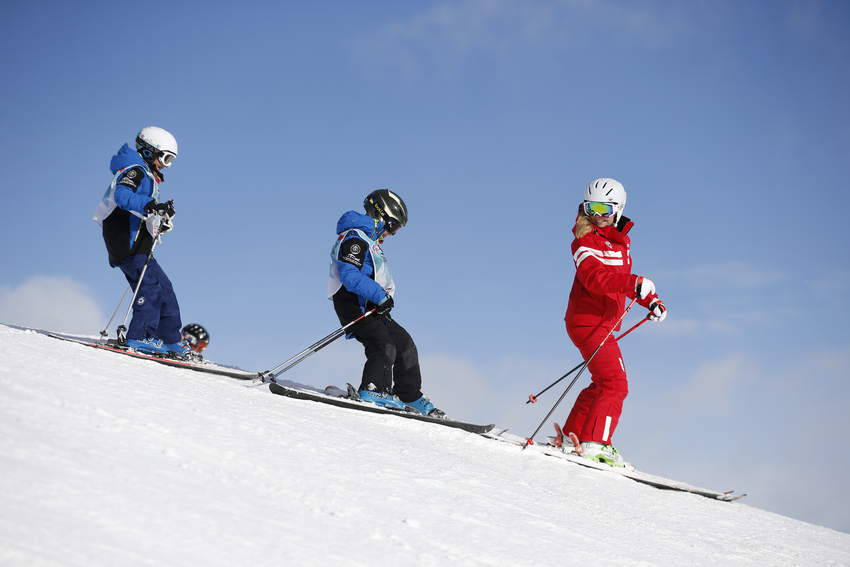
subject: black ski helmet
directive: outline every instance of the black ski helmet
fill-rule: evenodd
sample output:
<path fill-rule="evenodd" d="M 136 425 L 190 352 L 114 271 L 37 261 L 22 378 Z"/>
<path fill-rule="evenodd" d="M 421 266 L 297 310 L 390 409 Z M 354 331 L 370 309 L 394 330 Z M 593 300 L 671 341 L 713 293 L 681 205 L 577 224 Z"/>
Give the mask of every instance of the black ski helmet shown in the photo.
<path fill-rule="evenodd" d="M 209 334 L 203 327 L 197 324 L 187 324 L 182 330 L 183 337 L 188 343 L 192 351 L 199 353 L 203 351 L 209 344 Z"/>
<path fill-rule="evenodd" d="M 364 201 L 364 207 L 367 214 L 372 218 L 383 222 L 386 224 L 395 224 L 405 227 L 408 221 L 408 212 L 405 204 L 401 197 L 387 189 L 378 189 L 369 194 Z"/>

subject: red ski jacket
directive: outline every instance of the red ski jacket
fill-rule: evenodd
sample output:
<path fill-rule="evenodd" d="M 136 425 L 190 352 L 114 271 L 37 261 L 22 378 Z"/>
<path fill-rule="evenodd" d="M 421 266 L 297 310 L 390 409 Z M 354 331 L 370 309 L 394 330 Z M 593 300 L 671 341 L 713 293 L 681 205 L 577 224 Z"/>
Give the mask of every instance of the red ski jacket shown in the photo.
<path fill-rule="evenodd" d="M 630 240 L 628 233 L 634 225 L 628 218 L 622 217 L 616 226 L 596 228 L 582 237 L 574 239 L 571 246 L 576 272 L 565 317 L 566 325 L 572 327 L 581 327 L 612 326 L 624 311 L 626 298 L 633 299 L 636 295 L 635 288 L 637 276 L 631 274 L 632 259 L 630 253 Z M 638 303 L 646 307 L 656 298 L 656 294 L 652 294 Z M 619 330 L 619 325 L 614 330 Z"/>

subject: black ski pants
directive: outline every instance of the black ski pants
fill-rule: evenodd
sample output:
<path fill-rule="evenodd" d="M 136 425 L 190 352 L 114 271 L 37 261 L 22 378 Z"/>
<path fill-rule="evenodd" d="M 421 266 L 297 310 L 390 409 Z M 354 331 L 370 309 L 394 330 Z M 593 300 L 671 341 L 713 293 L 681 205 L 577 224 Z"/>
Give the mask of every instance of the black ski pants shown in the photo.
<path fill-rule="evenodd" d="M 413 340 L 406 330 L 393 320 L 373 319 L 356 330 L 353 335 L 364 347 L 366 359 L 360 389 L 368 389 L 369 383 L 374 384 L 378 391 L 392 393 L 400 398 L 402 402 L 413 402 L 421 397 L 421 375 L 417 349 Z"/>

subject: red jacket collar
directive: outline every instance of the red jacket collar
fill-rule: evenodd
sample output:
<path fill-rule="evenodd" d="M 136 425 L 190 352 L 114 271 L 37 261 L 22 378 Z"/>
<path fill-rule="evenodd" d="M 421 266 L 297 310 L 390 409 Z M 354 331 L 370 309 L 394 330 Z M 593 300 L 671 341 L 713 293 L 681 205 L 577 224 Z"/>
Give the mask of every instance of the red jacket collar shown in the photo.
<path fill-rule="evenodd" d="M 593 232 L 609 240 L 615 241 L 623 243 L 627 234 L 635 224 L 628 218 L 623 216 L 616 226 L 603 227 L 601 228 L 595 227 Z"/>

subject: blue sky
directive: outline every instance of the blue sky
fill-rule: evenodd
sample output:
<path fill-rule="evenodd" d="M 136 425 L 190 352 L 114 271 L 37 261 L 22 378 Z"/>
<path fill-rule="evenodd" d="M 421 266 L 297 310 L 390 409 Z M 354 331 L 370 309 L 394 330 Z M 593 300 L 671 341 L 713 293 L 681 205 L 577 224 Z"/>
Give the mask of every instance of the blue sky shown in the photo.
<path fill-rule="evenodd" d="M 193 3 L 27 2 L 7 6 L 0 27 L 0 157 L 2 196 L 0 211 L 0 322 L 93 335 L 103 328 L 126 287 L 120 272 L 111 269 L 92 212 L 110 181 L 109 158 L 143 126 L 158 125 L 174 133 L 181 151 L 160 190 L 176 204 L 175 227 L 155 253 L 177 290 L 185 321 L 203 324 L 212 336 L 208 357 L 254 370 L 270 369 L 337 328 L 326 294 L 327 260 L 338 216 L 359 206 L 370 190 L 387 187 L 402 195 L 410 210 L 410 223 L 384 246 L 397 283 L 395 317 L 416 339 L 422 358 L 425 394 L 456 418 L 493 422 L 525 436 L 534 430 L 563 391 L 559 385 L 532 407 L 523 402 L 580 361 L 562 326 L 574 269 L 569 249 L 575 209 L 588 182 L 599 177 L 616 177 L 627 189 L 635 273 L 653 278 L 670 314 L 662 324 L 647 324 L 621 342 L 632 387 L 614 443 L 639 468 L 697 484 L 748 492 L 747 504 L 848 532 L 844 473 L 850 461 L 842 442 L 850 427 L 850 342 L 846 328 L 850 271 L 843 215 L 850 204 L 850 5 L 844 2 L 736 1 L 703 2 L 531 1 Z M 358 344 L 339 342 L 291 371 L 291 379 L 320 386 L 358 381 L 362 356 Z M 580 384 L 554 413 L 563 423 Z M 644 315 L 635 311 L 625 320 L 628 327 Z"/>

